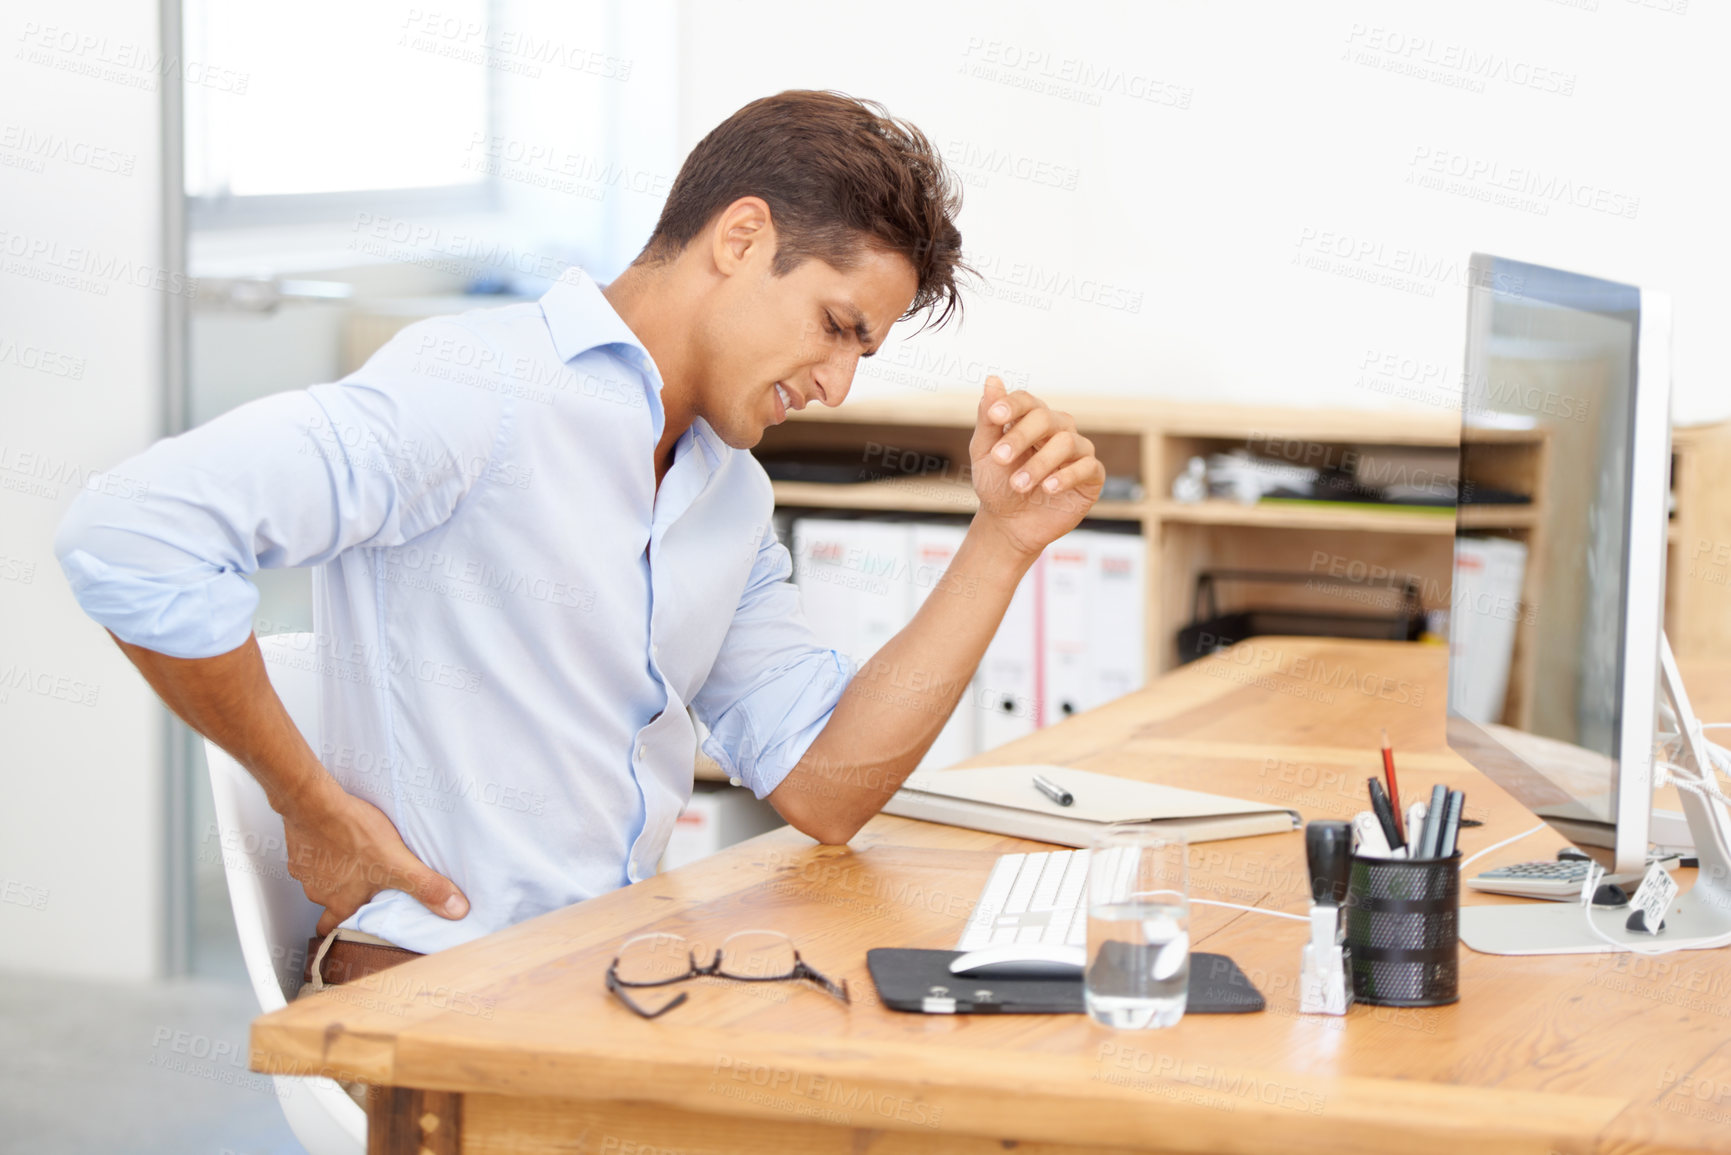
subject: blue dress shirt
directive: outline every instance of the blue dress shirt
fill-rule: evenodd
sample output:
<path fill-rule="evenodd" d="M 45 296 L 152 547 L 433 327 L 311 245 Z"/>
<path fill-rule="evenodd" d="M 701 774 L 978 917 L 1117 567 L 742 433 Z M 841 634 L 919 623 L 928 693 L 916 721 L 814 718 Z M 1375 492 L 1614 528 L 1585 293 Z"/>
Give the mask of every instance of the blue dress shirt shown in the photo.
<path fill-rule="evenodd" d="M 711 731 L 703 749 L 761 799 L 781 782 L 826 723 L 851 674 L 846 658 L 815 643 L 801 613 L 789 555 L 771 530 L 772 486 L 750 453 L 728 448 L 701 418 L 684 433 L 658 491 L 652 455 L 664 426 L 660 375 L 645 349 L 588 276 L 573 269 L 538 301 L 412 324 L 345 380 L 259 399 L 148 450 L 112 471 L 131 484 L 85 487 L 61 525 L 55 549 L 80 605 L 124 641 L 177 657 L 215 656 L 245 642 L 259 595 L 246 576 L 261 567 L 312 566 L 315 631 L 307 659 L 322 675 L 320 759 L 344 787 L 390 816 L 412 853 L 461 887 L 472 907 L 463 921 L 440 919 L 402 891 L 384 890 L 343 924 L 430 953 L 652 875 L 692 787 L 696 734 L 686 707 Z"/>

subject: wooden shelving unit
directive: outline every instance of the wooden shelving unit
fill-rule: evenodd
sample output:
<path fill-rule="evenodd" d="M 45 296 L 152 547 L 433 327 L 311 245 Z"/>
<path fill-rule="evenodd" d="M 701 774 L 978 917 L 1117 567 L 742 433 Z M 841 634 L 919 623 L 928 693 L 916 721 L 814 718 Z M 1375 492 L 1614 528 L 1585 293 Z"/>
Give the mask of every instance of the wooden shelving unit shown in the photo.
<path fill-rule="evenodd" d="M 965 481 L 946 479 L 924 479 L 911 477 L 851 486 L 843 486 L 806 482 L 775 482 L 774 486 L 778 504 L 784 506 L 817 509 L 844 509 L 956 514 L 973 514 L 979 505 L 971 487 Z M 1113 520 L 1137 520 L 1144 516 L 1147 507 L 1143 502 L 1103 501 L 1094 506 L 1093 516 Z"/>
<path fill-rule="evenodd" d="M 1348 530 L 1365 528 L 1366 513 L 1348 509 L 1269 504 L 1246 505 L 1223 499 L 1211 499 L 1200 503 L 1188 504 L 1169 500 L 1155 504 L 1154 516 L 1163 523 L 1281 528 Z M 1379 511 L 1374 514 L 1376 531 L 1449 535 L 1453 533 L 1453 512 L 1423 513 Z"/>
<path fill-rule="evenodd" d="M 1672 482 L 1674 505 L 1667 536 L 1666 629 L 1679 659 L 1720 659 L 1731 653 L 1731 475 L 1731 422 L 1678 428 L 1673 431 Z"/>
<path fill-rule="evenodd" d="M 1067 396 L 1050 400 L 1074 415 L 1112 475 L 1136 479 L 1145 495 L 1141 500 L 1100 502 L 1091 517 L 1138 524 L 1147 544 L 1147 667 L 1152 677 L 1176 664 L 1176 631 L 1190 620 L 1196 577 L 1202 570 L 1223 568 L 1323 572 L 1337 563 L 1416 578 L 1427 609 L 1446 609 L 1452 575 L 1455 517 L 1441 513 L 1264 503 L 1249 506 L 1218 499 L 1188 505 L 1170 499 L 1172 484 L 1190 457 L 1226 450 L 1304 444 L 1323 458 L 1363 447 L 1457 447 L 1460 427 L 1455 415 L 1179 404 L 1122 398 Z M 965 395 L 939 394 L 904 398 L 854 400 L 835 410 L 812 406 L 766 434 L 760 452 L 843 448 L 880 467 L 940 454 L 953 464 L 941 474 L 848 485 L 776 482 L 776 500 L 783 509 L 968 514 L 977 508 L 965 469 L 978 400 Z M 1731 486 L 1718 481 L 1723 464 L 1731 461 L 1731 424 L 1677 431 L 1675 471 L 1678 510 L 1671 535 L 1668 622 L 1681 653 L 1702 654 L 1731 641 L 1731 562 L 1718 568 L 1721 580 L 1687 575 L 1701 541 L 1731 543 Z M 1475 430 L 1472 477 L 1532 496 L 1532 504 L 1471 507 L 1464 520 L 1469 527 L 1533 542 L 1544 521 L 1548 445 L 1542 432 Z M 1255 604 L 1353 612 L 1337 591 L 1257 589 Z M 1527 708 L 1524 681 L 1532 675 L 1528 626 L 1519 631 L 1509 710 L 1513 721 Z M 1522 594 L 1531 601 L 1534 566 Z"/>

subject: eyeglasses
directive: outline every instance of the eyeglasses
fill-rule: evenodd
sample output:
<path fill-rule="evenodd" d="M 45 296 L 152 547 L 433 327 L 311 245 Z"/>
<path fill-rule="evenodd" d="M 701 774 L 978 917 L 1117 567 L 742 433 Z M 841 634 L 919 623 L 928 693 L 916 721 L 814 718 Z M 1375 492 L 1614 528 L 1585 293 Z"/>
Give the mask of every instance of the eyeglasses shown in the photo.
<path fill-rule="evenodd" d="M 851 1002 L 845 980 L 839 985 L 805 964 L 789 938 L 774 931 L 743 931 L 726 938 L 707 965 L 697 963 L 697 947 L 678 934 L 662 933 L 641 935 L 624 942 L 606 972 L 606 987 L 634 1012 L 647 1020 L 661 1016 L 687 1000 L 684 992 L 655 1010 L 646 1010 L 626 990 L 666 986 L 704 976 L 748 982 L 810 981 L 846 1004 Z"/>

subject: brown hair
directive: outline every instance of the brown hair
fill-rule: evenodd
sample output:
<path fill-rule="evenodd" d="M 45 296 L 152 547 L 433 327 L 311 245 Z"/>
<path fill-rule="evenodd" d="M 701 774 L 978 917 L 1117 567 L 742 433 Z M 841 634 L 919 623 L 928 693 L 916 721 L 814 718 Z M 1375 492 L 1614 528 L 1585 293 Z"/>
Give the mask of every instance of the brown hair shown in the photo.
<path fill-rule="evenodd" d="M 690 152 L 673 184 L 653 234 L 639 259 L 654 262 L 674 257 L 723 210 L 741 197 L 760 196 L 769 206 L 778 241 L 773 272 L 783 276 L 811 256 L 845 271 L 868 244 L 906 257 L 917 274 L 918 288 L 905 318 L 936 306 L 935 324 L 941 325 L 962 308 L 955 275 L 972 272 L 960 259 L 961 236 L 953 220 L 960 208 L 960 188 L 927 138 L 911 123 L 891 117 L 881 105 L 829 91 L 793 90 L 751 102 L 718 125 Z"/>

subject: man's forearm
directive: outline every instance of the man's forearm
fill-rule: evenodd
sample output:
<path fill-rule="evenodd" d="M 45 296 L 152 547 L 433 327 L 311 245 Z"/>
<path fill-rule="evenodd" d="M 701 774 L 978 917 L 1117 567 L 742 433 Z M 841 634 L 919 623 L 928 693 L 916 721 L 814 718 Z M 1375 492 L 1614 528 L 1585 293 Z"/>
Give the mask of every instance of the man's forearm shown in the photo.
<path fill-rule="evenodd" d="M 193 728 L 234 756 L 262 787 L 272 808 L 283 817 L 288 869 L 313 903 L 324 907 L 314 931 L 321 936 L 331 932 L 383 888 L 407 892 L 443 918 L 462 919 L 470 912 L 468 901 L 451 880 L 427 867 L 410 851 L 387 816 L 368 802 L 349 795 L 318 759 L 273 689 L 255 636 L 250 635 L 240 647 L 213 657 L 184 660 L 115 640 L 169 707 Z"/>
<path fill-rule="evenodd" d="M 172 711 L 196 731 L 233 755 L 262 786 L 273 809 L 284 816 L 313 806 L 341 788 L 321 764 L 293 722 L 270 683 L 256 637 L 250 637 L 234 650 L 213 657 L 190 659 L 175 658 L 116 639 L 119 646 Z"/>
<path fill-rule="evenodd" d="M 802 830 L 823 842 L 843 843 L 879 810 L 918 763 L 950 717 L 1000 623 L 1017 586 L 1034 560 L 977 516 L 951 564 L 910 623 L 862 665 L 807 754 L 769 798 L 781 814 Z"/>

